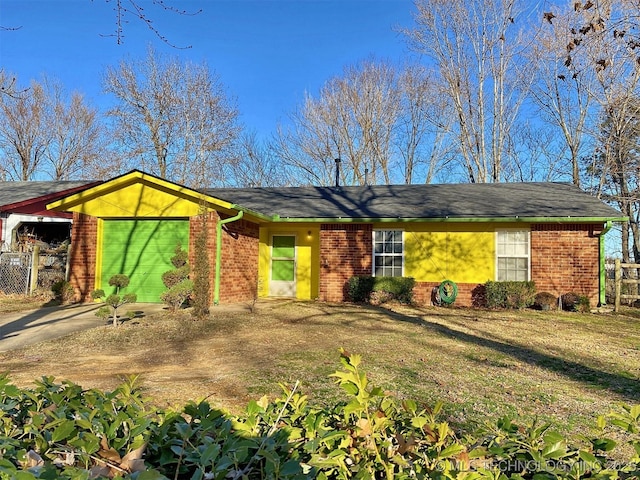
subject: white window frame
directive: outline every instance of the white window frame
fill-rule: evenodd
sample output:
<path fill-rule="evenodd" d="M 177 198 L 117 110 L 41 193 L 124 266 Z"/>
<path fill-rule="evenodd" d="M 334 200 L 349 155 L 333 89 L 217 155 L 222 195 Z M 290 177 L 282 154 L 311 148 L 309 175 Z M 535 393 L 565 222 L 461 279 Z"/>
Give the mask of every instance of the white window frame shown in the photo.
<path fill-rule="evenodd" d="M 531 238 L 530 229 L 514 228 L 507 228 L 503 229 L 497 229 L 495 233 L 495 281 L 514 281 L 512 280 L 499 280 L 499 259 L 506 258 L 527 258 L 527 276 L 525 281 L 530 281 L 531 277 Z M 526 254 L 500 255 L 499 252 L 499 237 L 501 233 L 510 233 L 519 232 L 526 234 L 527 246 L 527 250 Z"/>
<path fill-rule="evenodd" d="M 374 229 L 372 233 L 372 276 L 376 277 L 376 257 L 385 257 L 389 256 L 401 258 L 401 277 L 404 277 L 405 265 L 405 239 L 404 230 L 393 228 L 385 229 L 382 228 L 378 229 Z M 400 232 L 401 237 L 402 253 L 376 253 L 376 232 Z"/>

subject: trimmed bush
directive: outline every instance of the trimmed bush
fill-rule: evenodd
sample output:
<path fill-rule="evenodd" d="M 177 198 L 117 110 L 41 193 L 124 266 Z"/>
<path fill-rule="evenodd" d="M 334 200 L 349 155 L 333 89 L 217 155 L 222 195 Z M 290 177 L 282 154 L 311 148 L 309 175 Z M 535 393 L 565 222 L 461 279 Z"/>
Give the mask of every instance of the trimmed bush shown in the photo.
<path fill-rule="evenodd" d="M 108 285 L 116 287 L 116 292 L 107 296 L 103 289 L 94 290 L 91 295 L 94 300 L 100 300 L 106 304 L 96 312 L 96 316 L 106 319 L 111 315 L 114 327 L 118 325 L 118 309 L 125 304 L 135 303 L 137 300 L 137 295 L 134 293 L 128 293 L 121 295 L 121 290 L 126 288 L 130 282 L 129 277 L 124 274 L 116 274 L 109 278 Z M 132 318 L 136 315 L 133 311 L 126 312 L 127 318 Z"/>
<path fill-rule="evenodd" d="M 535 295 L 534 303 L 534 307 L 540 310 L 553 310 L 557 308 L 558 300 L 556 296 L 548 292 L 540 292 Z"/>
<path fill-rule="evenodd" d="M 351 301 L 359 303 L 372 302 L 375 304 L 380 304 L 393 299 L 403 303 L 411 303 L 413 299 L 413 289 L 415 285 L 415 279 L 411 277 L 384 277 L 362 276 L 354 276 L 349 279 L 348 284 L 348 294 Z M 372 296 L 375 291 L 376 294 Z"/>
<path fill-rule="evenodd" d="M 171 259 L 172 264 L 176 269 L 162 273 L 162 280 L 168 290 L 161 294 L 160 299 L 174 311 L 180 309 L 190 297 L 193 291 L 193 282 L 188 278 L 190 273 L 190 267 L 188 263 L 188 253 L 178 244 L 175 249 L 174 255 Z"/>
<path fill-rule="evenodd" d="M 563 310 L 568 311 L 578 312 L 585 313 L 589 312 L 591 308 L 589 298 L 585 296 L 576 294 L 575 292 L 570 292 L 562 295 L 561 298 L 562 306 Z"/>
<path fill-rule="evenodd" d="M 364 303 L 369 301 L 370 296 L 374 289 L 374 277 L 370 276 L 353 276 L 348 281 L 348 295 L 351 301 L 358 303 Z"/>
<path fill-rule="evenodd" d="M 57 299 L 63 304 L 67 304 L 71 302 L 75 294 L 74 289 L 70 282 L 64 280 L 60 280 L 51 285 L 51 290 Z"/>
<path fill-rule="evenodd" d="M 499 282 L 489 281 L 485 283 L 487 307 L 492 308 L 501 308 L 520 309 L 528 307 L 534 304 L 535 298 L 535 283 L 532 281 L 526 281 L 522 282 L 512 281 Z"/>
<path fill-rule="evenodd" d="M 576 311 L 582 313 L 587 313 L 591 311 L 591 307 L 590 302 L 588 297 L 584 296 L 580 296 L 576 305 L 575 308 Z"/>

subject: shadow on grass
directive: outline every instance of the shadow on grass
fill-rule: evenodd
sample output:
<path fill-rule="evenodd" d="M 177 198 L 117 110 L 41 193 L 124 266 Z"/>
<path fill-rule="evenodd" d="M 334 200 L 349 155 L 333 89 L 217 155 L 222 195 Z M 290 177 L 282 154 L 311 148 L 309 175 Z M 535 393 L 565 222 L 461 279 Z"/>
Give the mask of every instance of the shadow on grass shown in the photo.
<path fill-rule="evenodd" d="M 623 375 L 609 372 L 555 355 L 541 352 L 517 343 L 510 343 L 464 332 L 439 323 L 429 321 L 419 316 L 410 315 L 379 308 L 380 312 L 397 321 L 405 322 L 421 326 L 437 334 L 469 344 L 490 349 L 531 365 L 536 366 L 590 386 L 593 388 L 607 390 L 618 395 L 627 402 L 637 403 L 640 396 L 640 380 Z M 445 315 L 445 317 L 454 316 L 457 320 L 461 315 L 474 320 L 477 316 L 454 313 Z"/>

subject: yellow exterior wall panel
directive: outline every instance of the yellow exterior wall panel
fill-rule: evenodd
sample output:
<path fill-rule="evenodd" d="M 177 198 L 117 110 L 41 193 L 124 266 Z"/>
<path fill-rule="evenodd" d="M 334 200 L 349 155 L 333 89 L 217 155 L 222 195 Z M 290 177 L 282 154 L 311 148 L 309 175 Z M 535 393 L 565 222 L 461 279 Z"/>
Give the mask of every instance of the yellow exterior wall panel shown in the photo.
<path fill-rule="evenodd" d="M 271 239 L 273 235 L 296 235 L 296 298 L 302 300 L 309 300 L 317 298 L 319 294 L 319 225 L 306 225 L 279 225 L 275 227 L 261 227 L 260 232 L 260 252 L 258 281 L 259 285 L 259 295 L 263 297 L 269 296 L 269 284 L 271 264 Z"/>
<path fill-rule="evenodd" d="M 518 224 L 482 222 L 483 223 L 392 223 L 376 224 L 373 229 L 398 229 L 404 231 L 404 275 L 415 278 L 417 282 L 440 282 L 448 278 L 457 283 L 484 283 L 495 278 L 495 229 L 514 228 L 529 228 L 529 225 Z"/>
<path fill-rule="evenodd" d="M 269 297 L 269 279 L 270 257 L 270 234 L 268 228 L 260 228 L 259 233 L 259 255 L 258 270 L 258 297 Z"/>
<path fill-rule="evenodd" d="M 420 282 L 440 282 L 446 279 L 452 280 L 458 283 L 483 283 L 495 277 L 494 238 L 494 232 L 411 232 L 405 231 L 405 276 L 413 277 Z"/>
<path fill-rule="evenodd" d="M 143 183 L 135 183 L 125 186 L 120 186 L 97 197 L 89 199 L 85 202 L 78 205 L 72 210 L 85 214 L 102 218 L 117 217 L 121 218 L 140 217 L 189 217 L 197 215 L 199 211 L 199 204 L 191 199 L 182 197 L 176 192 L 171 192 L 159 189 L 154 185 L 150 185 Z"/>

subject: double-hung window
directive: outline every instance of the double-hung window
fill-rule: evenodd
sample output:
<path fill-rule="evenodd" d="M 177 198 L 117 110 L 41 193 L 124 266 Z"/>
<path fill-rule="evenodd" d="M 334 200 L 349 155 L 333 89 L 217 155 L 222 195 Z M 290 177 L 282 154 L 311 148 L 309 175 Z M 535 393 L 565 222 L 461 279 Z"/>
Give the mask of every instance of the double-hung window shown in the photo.
<path fill-rule="evenodd" d="M 375 230 L 373 240 L 373 275 L 378 276 L 403 277 L 403 230 Z"/>
<path fill-rule="evenodd" d="M 496 235 L 496 281 L 528 281 L 530 277 L 530 234 L 528 230 L 497 230 Z"/>

